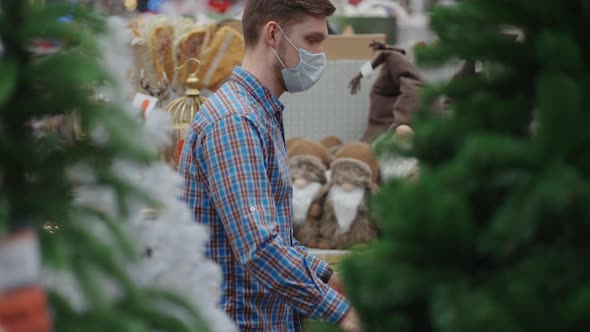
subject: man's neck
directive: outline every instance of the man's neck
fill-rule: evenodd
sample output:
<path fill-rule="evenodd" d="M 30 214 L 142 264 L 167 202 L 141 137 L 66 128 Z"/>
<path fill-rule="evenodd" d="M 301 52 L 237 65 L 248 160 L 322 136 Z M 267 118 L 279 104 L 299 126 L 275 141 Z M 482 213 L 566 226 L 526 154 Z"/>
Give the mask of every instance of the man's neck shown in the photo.
<path fill-rule="evenodd" d="M 274 97 L 279 98 L 285 91 L 276 75 L 273 71 L 272 65 L 275 61 L 271 61 L 265 56 L 260 54 L 254 50 L 247 50 L 242 63 L 242 68 L 247 71 L 260 81 L 264 86 L 268 88 Z"/>

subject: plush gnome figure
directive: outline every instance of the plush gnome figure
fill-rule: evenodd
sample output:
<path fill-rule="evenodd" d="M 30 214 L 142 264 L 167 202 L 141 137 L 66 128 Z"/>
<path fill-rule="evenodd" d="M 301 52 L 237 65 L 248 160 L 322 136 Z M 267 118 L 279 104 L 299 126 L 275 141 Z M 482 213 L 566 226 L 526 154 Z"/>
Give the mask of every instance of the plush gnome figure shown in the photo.
<path fill-rule="evenodd" d="M 331 155 L 335 155 L 338 151 L 343 145 L 342 141 L 339 137 L 335 136 L 328 136 L 324 138 L 323 138 L 320 142 L 329 151 Z"/>
<path fill-rule="evenodd" d="M 343 145 L 342 141 L 339 137 L 335 136 L 327 136 L 320 141 L 321 144 L 327 149 L 331 156 L 334 156 L 339 150 Z M 328 181 L 330 181 L 331 175 L 331 170 L 328 169 L 326 172 L 326 177 Z"/>
<path fill-rule="evenodd" d="M 308 215 L 307 224 L 317 225 L 319 233 L 315 247 L 326 249 L 344 249 L 355 243 L 364 243 L 369 242 L 377 238 L 378 231 L 376 225 L 370 221 L 368 204 L 371 192 L 375 190 L 378 172 L 378 163 L 372 152 L 371 146 L 365 143 L 358 142 L 343 146 L 336 155 L 331 165 L 332 176 L 328 184 L 324 186 L 313 202 Z"/>
<path fill-rule="evenodd" d="M 325 147 L 317 142 L 303 139 L 300 139 L 292 145 L 288 151 L 293 187 L 293 194 L 292 198 L 293 210 L 293 225 L 295 238 L 303 245 L 310 245 L 310 242 L 317 237 L 318 229 L 309 225 L 304 223 L 310 206 L 313 199 L 327 181 L 326 176 L 326 172 L 331 159 Z"/>
<path fill-rule="evenodd" d="M 386 181 L 390 179 L 400 179 L 413 180 L 417 178 L 418 174 L 418 160 L 414 157 L 408 157 L 395 154 L 389 154 L 379 158 L 379 166 L 381 174 L 381 181 Z M 409 148 L 414 134 L 413 130 L 409 126 L 401 125 L 396 128 L 394 138 L 402 148 Z"/>
<path fill-rule="evenodd" d="M 288 152 L 289 150 L 294 144 L 303 139 L 302 137 L 290 137 L 292 138 L 287 139 L 285 145 L 286 143 L 286 148 Z"/>

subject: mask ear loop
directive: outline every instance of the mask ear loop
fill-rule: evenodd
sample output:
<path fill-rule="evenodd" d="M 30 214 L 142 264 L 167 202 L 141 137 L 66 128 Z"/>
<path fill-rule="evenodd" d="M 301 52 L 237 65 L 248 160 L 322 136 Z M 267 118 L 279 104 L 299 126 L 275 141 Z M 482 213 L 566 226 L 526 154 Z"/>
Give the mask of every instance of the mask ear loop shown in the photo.
<path fill-rule="evenodd" d="M 282 60 L 280 58 L 278 54 L 273 47 L 272 51 L 273 49 L 273 52 L 278 60 L 279 60 L 280 63 L 283 67 L 284 68 L 286 69 L 286 67 Z"/>
<path fill-rule="evenodd" d="M 277 24 L 277 28 L 278 27 L 280 31 L 289 43 L 298 51 L 299 51 L 299 48 L 294 45 L 291 41 L 286 35 L 283 30 L 280 26 L 280 25 Z"/>
<path fill-rule="evenodd" d="M 283 68 L 287 69 L 286 65 L 284 63 L 280 58 L 278 54 L 274 48 L 272 48 L 274 54 L 281 64 Z M 293 47 L 295 47 L 291 42 L 287 36 L 286 36 L 281 27 L 277 24 L 277 28 L 278 27 L 280 31 L 283 35 Z"/>

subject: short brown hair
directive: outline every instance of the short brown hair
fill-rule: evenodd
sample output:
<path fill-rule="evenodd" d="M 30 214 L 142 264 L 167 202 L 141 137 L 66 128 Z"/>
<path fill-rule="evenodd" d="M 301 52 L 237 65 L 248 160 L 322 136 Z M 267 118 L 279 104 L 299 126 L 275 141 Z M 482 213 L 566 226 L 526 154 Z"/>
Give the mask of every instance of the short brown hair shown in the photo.
<path fill-rule="evenodd" d="M 275 21 L 285 27 L 291 23 L 302 18 L 305 14 L 326 16 L 330 16 L 334 13 L 335 8 L 329 0 L 246 0 L 246 4 L 242 20 L 244 37 L 246 46 L 257 44 L 259 38 L 259 34 L 261 27 L 270 21 Z"/>

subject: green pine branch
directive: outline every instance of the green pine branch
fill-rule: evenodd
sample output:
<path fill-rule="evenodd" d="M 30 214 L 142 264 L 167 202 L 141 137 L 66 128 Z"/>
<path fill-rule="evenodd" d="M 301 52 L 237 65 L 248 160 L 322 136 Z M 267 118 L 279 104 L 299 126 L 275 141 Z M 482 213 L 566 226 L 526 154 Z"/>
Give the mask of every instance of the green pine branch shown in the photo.
<path fill-rule="evenodd" d="M 461 0 L 457 6 L 433 9 L 431 24 L 440 39 L 432 46 L 418 49 L 417 54 L 423 64 L 433 66 L 460 61 L 483 62 L 483 72 L 441 85 L 426 86 L 422 93 L 422 109 L 412 126 L 416 133 L 412 153 L 420 159 L 420 180 L 414 183 L 394 181 L 385 184 L 372 201 L 373 214 L 382 227 L 382 238 L 364 255 L 350 258 L 343 263 L 347 291 L 359 312 L 367 331 L 447 332 L 496 331 L 508 332 L 557 331 L 581 331 L 590 329 L 589 267 L 587 263 L 590 252 L 590 155 L 587 151 L 590 141 L 590 93 L 590 49 L 586 38 L 590 27 L 590 1 L 528 0 Z M 426 112 L 434 99 L 441 96 L 451 97 L 447 119 L 434 119 Z M 399 151 L 390 138 L 384 138 L 377 147 L 383 153 Z"/>

